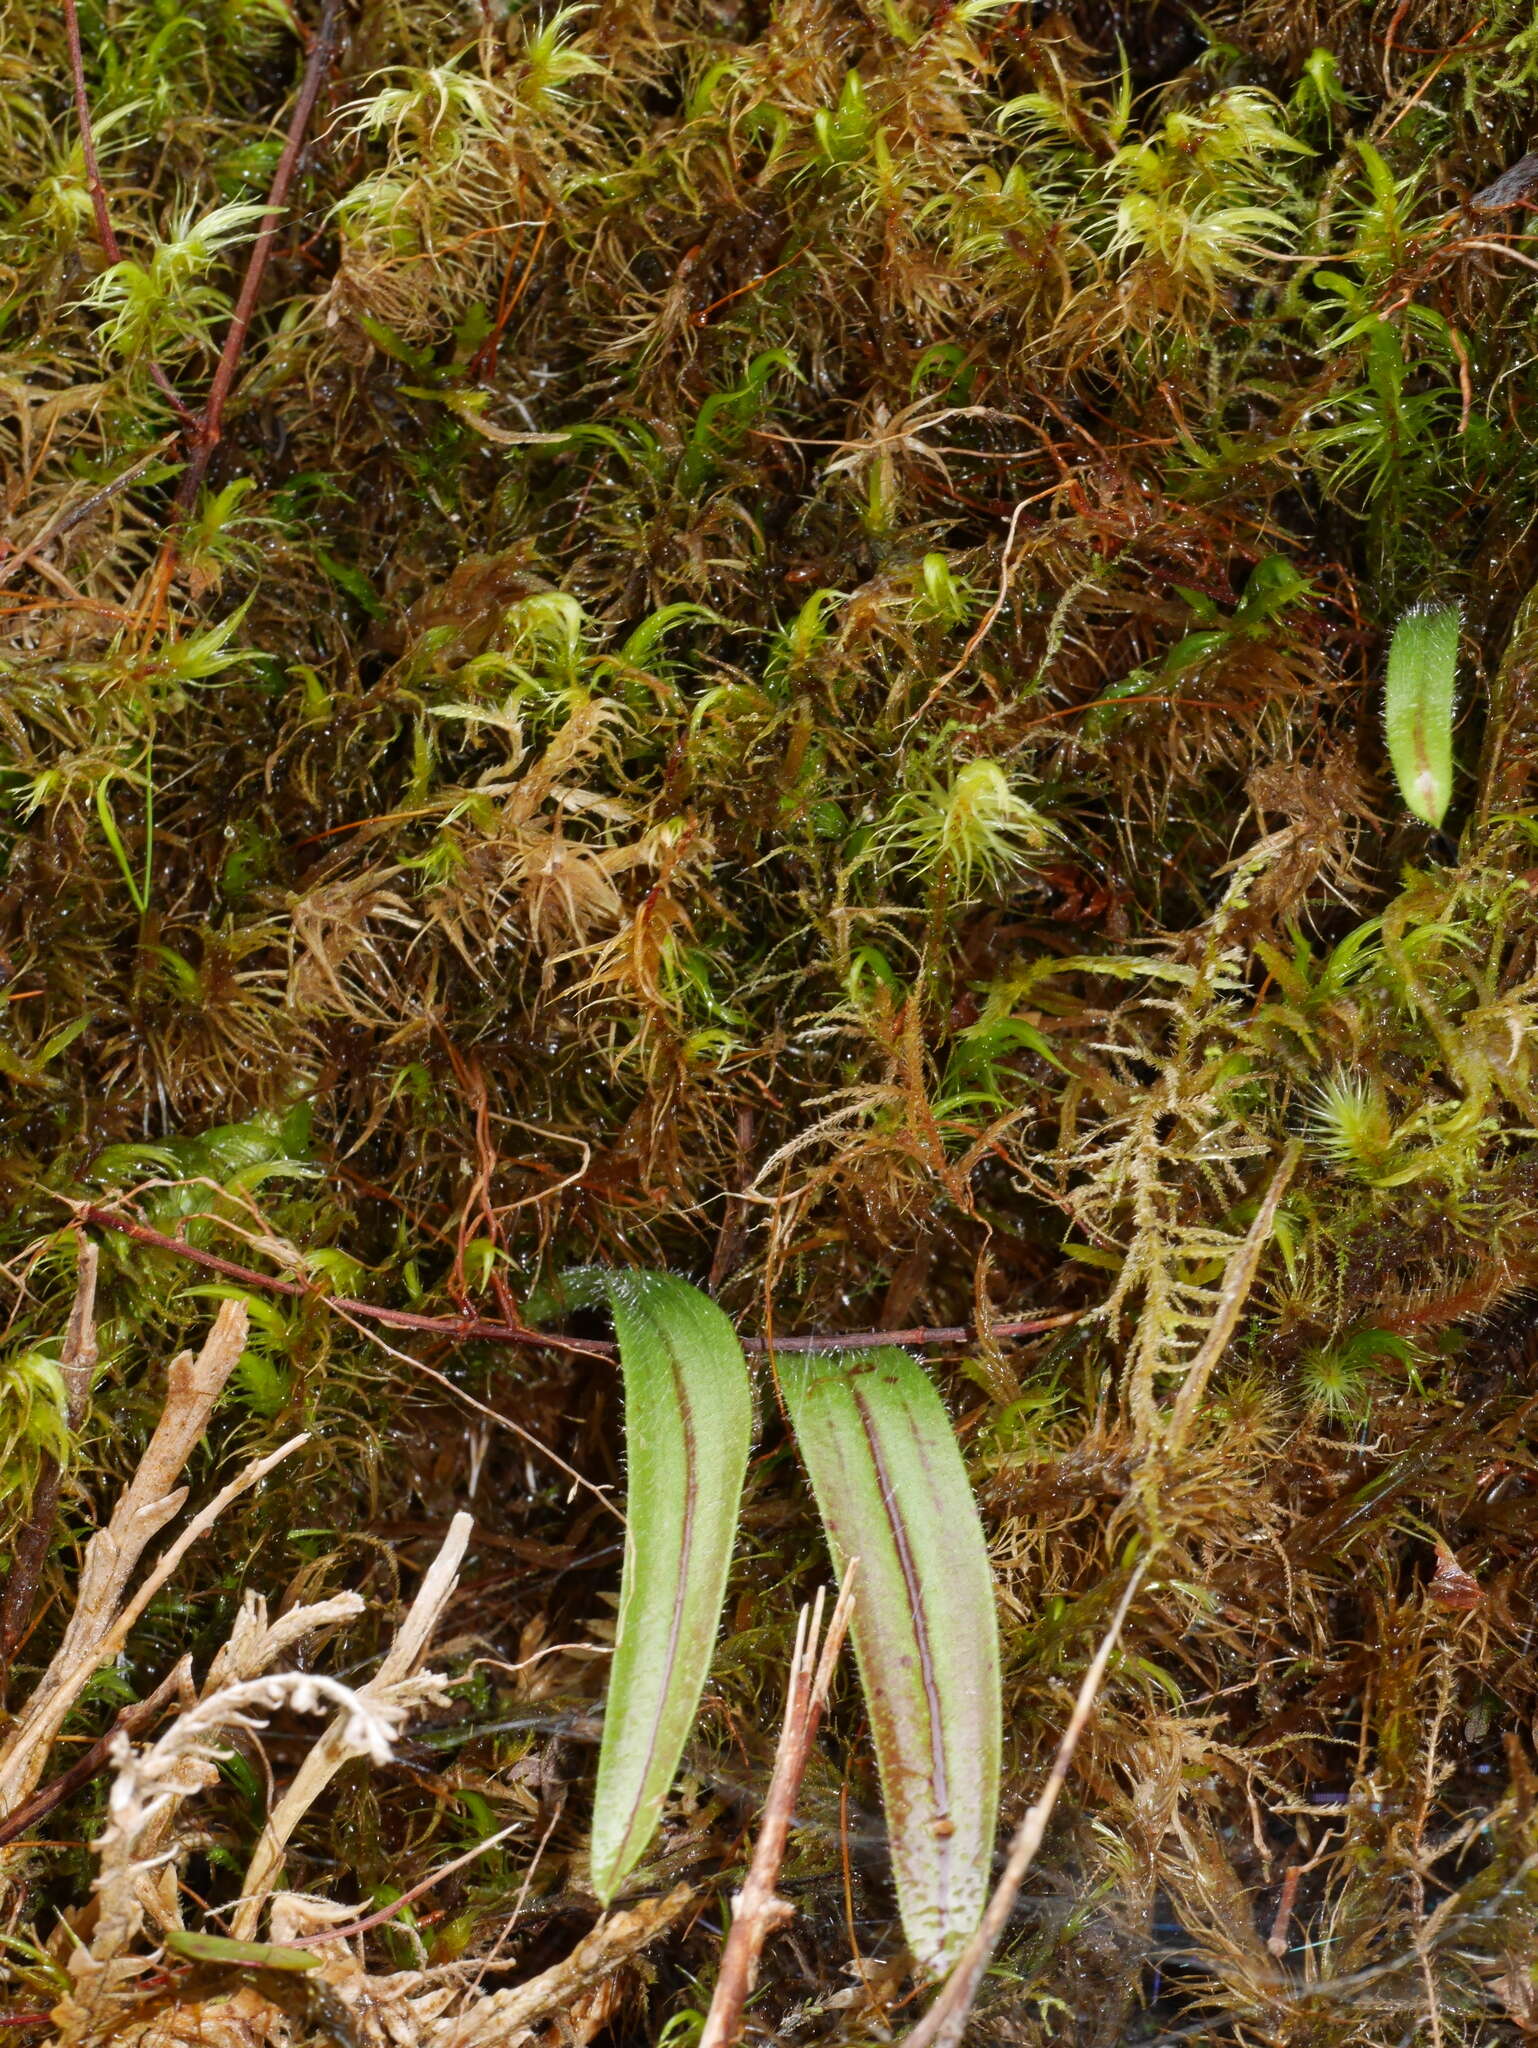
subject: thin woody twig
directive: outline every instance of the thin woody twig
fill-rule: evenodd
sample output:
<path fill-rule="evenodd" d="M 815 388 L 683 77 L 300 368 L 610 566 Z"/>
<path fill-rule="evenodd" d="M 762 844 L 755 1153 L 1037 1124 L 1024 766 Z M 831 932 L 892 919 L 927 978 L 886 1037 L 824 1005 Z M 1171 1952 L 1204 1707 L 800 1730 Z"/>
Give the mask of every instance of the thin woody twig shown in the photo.
<path fill-rule="evenodd" d="M 110 1762 L 114 1741 L 119 1734 L 134 1737 L 146 1730 L 171 1699 L 191 1695 L 190 1660 L 184 1658 L 146 1698 L 127 1706 L 103 1735 L 92 1741 L 69 1768 L 40 1788 L 30 1799 L 0 1820 L 0 1847 L 4 1847 L 34 1827 L 57 1806 L 83 1786 Z"/>
<path fill-rule="evenodd" d="M 608 1358 L 616 1355 L 616 1345 L 606 1340 L 576 1340 L 542 1330 L 471 1316 L 431 1316 L 337 1296 L 325 1296 L 311 1286 L 270 1276 L 157 1231 L 111 1209 L 92 1204 L 74 1204 L 76 1220 L 128 1237 L 255 1289 L 287 1297 L 322 1302 L 340 1313 L 388 1327 L 444 1337 L 452 1341 L 479 1341 L 528 1348 L 552 1348 L 572 1354 Z M 979 1333 L 972 1324 L 741 1339 L 748 1355 L 857 1350 L 892 1344 L 932 1349 L 972 1341 Z M 1052 1315 L 990 1321 L 987 1334 L 993 1338 L 1023 1337 L 1069 1326 L 1083 1319 L 1082 1312 L 1072 1311 Z"/>
<path fill-rule="evenodd" d="M 64 507 L 50 519 L 34 539 L 0 563 L 0 587 L 4 586 L 44 548 L 89 517 L 138 478 L 174 443 L 176 436 L 172 433 L 156 443 L 106 483 L 84 498 Z"/>
<path fill-rule="evenodd" d="M 286 1945 L 305 1947 L 352 1939 L 389 1922 L 446 1879 L 461 1870 L 520 1830 L 526 1824 L 520 1819 L 487 1837 L 457 1858 L 433 1871 L 429 1875 L 388 1903 L 365 1916 L 294 1940 Z"/>
<path fill-rule="evenodd" d="M 26 1634 L 55 1528 L 63 1473 L 57 1460 L 46 1454 L 41 1458 L 30 1514 L 17 1539 L 0 1606 L 0 1693 L 16 1649 Z M 78 1271 L 76 1291 L 59 1362 L 66 1392 L 66 1424 L 71 1437 L 79 1430 L 89 1394 L 91 1376 L 98 1357 L 94 1313 L 99 1252 L 95 1243 L 78 1230 Z"/>
<path fill-rule="evenodd" d="M 112 224 L 95 145 L 94 131 L 85 80 L 84 59 L 76 0 L 62 0 L 71 68 L 72 88 L 88 189 L 102 251 L 112 265 L 122 261 L 122 251 Z M 194 417 L 158 363 L 150 362 L 150 374 L 184 425 Z"/>
<path fill-rule="evenodd" d="M 1043 1791 L 1024 1815 L 1011 1842 L 1007 1860 L 980 1925 L 962 1953 L 924 2019 L 906 2036 L 901 2048 L 957 2048 L 983 1976 L 1024 1879 L 1040 1847 L 1127 1616 L 1144 1579 L 1148 1558 L 1137 1562 L 1099 1648 L 1084 1675 Z"/>
<path fill-rule="evenodd" d="M 224 345 L 204 405 L 191 432 L 191 451 L 175 497 L 175 515 L 178 522 L 191 511 L 222 432 L 223 415 L 235 378 L 313 111 L 336 48 L 344 0 L 325 0 L 258 232 L 254 239 Z"/>
<path fill-rule="evenodd" d="M 1018 524 L 1022 514 L 1035 499 L 1026 499 L 1016 504 L 1011 516 L 1002 554 L 1000 581 L 996 597 L 981 621 L 968 640 L 958 660 L 931 688 L 913 722 L 917 720 L 941 692 L 960 675 L 997 620 L 1007 600 L 1014 569 L 1013 551 Z"/>
<path fill-rule="evenodd" d="M 933 1348 L 974 1341 L 983 1334 L 996 1339 L 1034 1335 L 1083 1321 L 1083 1312 L 1071 1311 L 1052 1315 L 1017 1319 L 990 1320 L 985 1334 L 974 1324 L 826 1333 L 768 1339 L 743 1338 L 744 1349 L 750 1353 L 768 1355 L 778 1352 L 843 1351 L 873 1348 L 888 1345 Z"/>
<path fill-rule="evenodd" d="M 204 1251 L 112 1211 L 84 1203 L 74 1210 L 79 1221 L 105 1228 L 256 1289 L 290 1298 L 323 1301 L 340 1313 L 394 1328 L 447 1336 L 453 1338 L 554 1348 L 574 1353 L 610 1357 L 616 1348 L 611 1344 L 583 1342 L 472 1316 L 436 1317 L 388 1308 L 342 1296 L 322 1296 L 315 1288 L 297 1282 L 278 1279 L 241 1264 Z"/>
<path fill-rule="evenodd" d="M 95 146 L 94 133 L 84 75 L 84 57 L 79 25 L 76 0 L 62 0 L 71 67 L 73 92 L 88 190 L 96 223 L 98 239 L 110 263 L 120 262 L 122 253 L 111 220 Z"/>
<path fill-rule="evenodd" d="M 244 1303 L 225 1301 L 198 1355 L 181 1353 L 168 1368 L 165 1406 L 133 1474 L 121 1492 L 108 1520 L 96 1529 L 85 1548 L 75 1588 L 74 1607 L 52 1661 L 0 1743 L 0 1813 L 9 1812 L 29 1798 L 41 1780 L 49 1751 L 87 1684 L 120 1651 L 137 1622 L 193 1544 L 199 1542 L 230 1503 L 309 1439 L 303 1433 L 248 1466 L 190 1521 L 133 1586 L 141 1562 L 154 1538 L 176 1517 L 188 1496 L 183 1471 L 245 1344 L 248 1321 Z"/>
<path fill-rule="evenodd" d="M 793 1918 L 794 1907 L 775 1893 L 796 1801 L 852 1610 L 853 1584 L 859 1561 L 852 1558 L 818 1655 L 825 1592 L 819 1588 L 813 1608 L 799 1616 L 780 1739 L 759 1831 L 745 1881 L 733 1904 L 733 1918 L 699 2048 L 730 2048 L 740 2035 L 745 2007 L 754 1986 L 761 1952 L 770 1934 Z"/>
<path fill-rule="evenodd" d="M 150 362 L 149 373 L 180 421 L 188 453 L 173 505 L 173 535 L 162 555 L 161 578 L 168 578 L 175 561 L 175 530 L 193 509 L 222 431 L 224 410 L 232 390 L 265 275 L 317 99 L 336 48 L 345 0 L 325 0 L 319 24 L 313 37 L 299 91 L 216 369 L 202 407 L 194 414 L 158 363 Z M 73 94 L 87 184 L 100 245 L 110 264 L 120 263 L 124 257 L 111 218 L 94 137 L 76 0 L 63 0 Z"/>

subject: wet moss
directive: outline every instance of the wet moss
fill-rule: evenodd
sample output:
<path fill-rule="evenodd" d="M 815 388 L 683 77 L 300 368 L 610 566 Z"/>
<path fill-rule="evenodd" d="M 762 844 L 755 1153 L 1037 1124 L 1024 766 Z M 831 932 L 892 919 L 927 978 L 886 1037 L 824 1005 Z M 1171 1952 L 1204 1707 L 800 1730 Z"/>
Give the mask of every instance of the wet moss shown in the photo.
<path fill-rule="evenodd" d="M 291 1859 L 307 1889 L 404 1886 L 514 1814 L 529 1832 L 431 1898 L 380 1964 L 484 1952 L 528 1879 L 518 1958 L 537 1967 L 585 1926 L 581 1860 L 599 1656 L 618 1571 L 611 1526 L 572 1481 L 622 1478 L 611 1380 L 579 1355 L 361 1330 L 323 1297 L 571 1329 L 558 1276 L 576 1262 L 662 1264 L 708 1283 L 750 1332 L 1082 1319 L 934 1353 L 987 1510 L 1007 1627 L 1011 1798 L 1035 1787 L 1138 1540 L 1165 1545 L 1088 1739 L 1081 1776 L 974 2023 L 978 2039 L 1515 2040 L 1533 2021 L 1531 1540 L 1535 898 L 1532 194 L 1501 197 L 1533 127 L 1533 32 L 1521 8 L 1423 0 L 1379 14 L 1249 0 L 1219 11 L 610 0 L 581 11 L 364 4 L 341 23 L 208 459 L 174 404 L 205 406 L 272 175 L 307 57 L 287 9 L 83 7 L 84 80 L 115 254 L 102 245 L 60 16 L 16 0 L 0 65 L 0 406 L 11 552 L 0 558 L 5 1355 L 0 1371 L 0 1548 L 13 1558 L 63 1411 L 48 1378 L 74 1280 L 68 1203 L 109 1200 L 204 1251 L 307 1286 L 266 1296 L 197 1480 L 307 1428 L 312 1438 L 154 1609 L 70 1729 L 90 1736 L 186 1653 L 207 1660 L 248 1586 L 276 1604 L 356 1586 L 371 1605 L 334 1654 L 364 1659 L 459 1505 L 479 1522 L 457 1609 L 461 1704 L 396 1771 L 340 1780 Z M 801 1487 L 770 1423 L 716 1687 L 654 1871 L 729 1885 L 767 1764 L 795 1601 L 823 1568 Z M 865 2038 L 846 1968 L 852 1940 L 894 2011 L 903 1994 L 873 1775 L 851 1694 L 831 1719 L 791 1882 L 809 1933 L 772 1957 L 762 2021 L 812 2039 Z M 148 1435 L 167 1358 L 229 1280 L 104 1234 L 101 1365 L 9 1690 L 12 1706 L 56 1645 L 77 1551 Z M 1464 605 L 1453 805 L 1439 833 L 1404 813 L 1379 716 L 1388 635 L 1424 599 Z M 1171 1405 L 1289 1141 L 1303 1152 L 1196 1426 L 1169 1455 Z M 23 1864 L 6 1924 L 38 1942 L 87 1892 L 99 1781 Z M 707 1916 L 626 1989 L 609 2037 L 645 2041 L 700 2002 L 719 1949 Z M 214 1793 L 188 1885 L 215 1906 L 231 1895 L 268 1796 L 255 1754 Z M 1444 1550 L 1477 1586 L 1450 1600 Z"/>

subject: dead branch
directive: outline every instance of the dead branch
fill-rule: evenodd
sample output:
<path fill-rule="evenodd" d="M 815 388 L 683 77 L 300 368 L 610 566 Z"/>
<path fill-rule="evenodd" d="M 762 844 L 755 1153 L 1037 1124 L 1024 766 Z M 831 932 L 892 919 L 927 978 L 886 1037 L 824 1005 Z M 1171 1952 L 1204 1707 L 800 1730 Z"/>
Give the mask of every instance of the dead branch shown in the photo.
<path fill-rule="evenodd" d="M 190 1658 L 184 1657 L 147 1697 L 126 1707 L 109 1730 L 90 1744 L 67 1770 L 41 1788 L 31 1799 L 0 1822 L 0 1847 L 28 1832 L 52 1810 L 90 1781 L 108 1763 L 117 1736 L 132 1738 L 147 1730 L 173 1698 L 189 1705 L 193 1697 Z"/>
<path fill-rule="evenodd" d="M 136 1755 L 126 1735 L 114 1739 L 117 1774 L 109 1800 L 108 1820 L 97 1845 L 101 1868 L 95 1887 L 96 1919 L 90 1946 L 77 1948 L 70 1957 L 71 1992 L 53 2014 L 61 2043 L 76 2040 L 93 2031 L 110 1994 L 142 1971 L 144 1958 L 133 1951 L 151 1903 L 165 1924 L 181 1924 L 174 1872 L 160 1846 L 178 1806 L 214 1781 L 228 1730 L 260 1731 L 265 1716 L 283 1705 L 303 1714 L 339 1709 L 350 1753 L 386 1763 L 413 1707 L 443 1698 L 441 1682 L 430 1674 L 384 1688 L 375 1682 L 359 1692 L 321 1673 L 294 1672 L 249 1678 L 209 1693 L 186 1712 L 144 1753 Z M 270 1644 L 336 1617 L 336 1601 L 302 1611 L 268 1634 Z"/>
<path fill-rule="evenodd" d="M 346 1592 L 330 1600 L 292 1611 L 269 1625 L 265 1601 L 258 1595 L 247 1593 L 229 1639 L 212 1664 L 202 1695 L 258 1674 L 289 1645 L 320 1626 L 353 1617 L 364 1608 L 360 1596 Z M 0 1823 L 0 1847 L 20 1837 L 91 1779 L 109 1761 L 117 1736 L 138 1737 L 174 1698 L 190 1708 L 198 1696 L 192 1684 L 190 1658 L 183 1658 L 148 1697 L 127 1707 L 108 1731 L 91 1743 L 71 1767 Z"/>
<path fill-rule="evenodd" d="M 630 1909 L 604 1917 L 564 1960 L 522 1985 L 490 1995 L 468 2011 L 445 2022 L 432 2037 L 432 2048 L 515 2048 L 531 2026 L 568 2006 L 572 2001 L 604 1980 L 621 1964 L 672 1926 L 694 1901 L 693 1888 L 680 1884 L 663 1898 L 644 1901 Z"/>
<path fill-rule="evenodd" d="M 368 1751 L 361 1746 L 356 1712 L 340 1713 L 308 1755 L 267 1822 L 245 1873 L 242 1899 L 231 1924 L 234 1938 L 250 1940 L 258 1927 L 265 1902 L 282 1867 L 287 1844 L 305 1814 L 346 1762 Z M 455 1515 L 440 1552 L 430 1568 L 395 1639 L 375 1675 L 356 1697 L 366 1707 L 391 1700 L 414 1674 L 454 1590 L 473 1527 L 473 1517 L 462 1512 Z"/>
<path fill-rule="evenodd" d="M 799 1616 L 779 1744 L 759 1831 L 743 1887 L 734 1900 L 732 1922 L 699 2048 L 730 2048 L 740 2035 L 745 2007 L 755 1985 L 760 1956 L 768 1936 L 793 1917 L 794 1908 L 775 1893 L 796 1801 L 852 1611 L 853 1584 L 859 1560 L 851 1559 L 819 1654 L 824 1595 L 820 1588 L 813 1608 Z"/>
<path fill-rule="evenodd" d="M 15 1651 L 26 1634 L 54 1531 L 63 1474 L 56 1459 L 46 1455 L 40 1462 L 37 1484 L 29 1517 L 18 1538 L 0 1606 L 0 1694 Z M 71 1437 L 78 1432 L 89 1396 L 91 1380 L 98 1356 L 94 1316 L 99 1253 L 95 1242 L 78 1230 L 78 1271 L 76 1292 L 59 1361 L 66 1392 L 66 1420 Z"/>
<path fill-rule="evenodd" d="M 92 1675 L 118 1651 L 150 1600 L 176 1569 L 184 1555 L 235 1498 L 308 1439 L 303 1434 L 247 1468 L 185 1527 L 130 1598 L 129 1586 L 149 1544 L 183 1506 L 188 1490 L 178 1482 L 244 1345 L 248 1318 L 240 1302 L 225 1302 L 198 1356 L 183 1352 L 169 1367 L 166 1405 L 133 1478 L 124 1489 L 106 1526 L 98 1530 L 86 1547 L 72 1613 L 57 1653 L 0 1748 L 0 1817 L 9 1814 L 31 1794 L 42 1776 L 51 1746 Z"/>

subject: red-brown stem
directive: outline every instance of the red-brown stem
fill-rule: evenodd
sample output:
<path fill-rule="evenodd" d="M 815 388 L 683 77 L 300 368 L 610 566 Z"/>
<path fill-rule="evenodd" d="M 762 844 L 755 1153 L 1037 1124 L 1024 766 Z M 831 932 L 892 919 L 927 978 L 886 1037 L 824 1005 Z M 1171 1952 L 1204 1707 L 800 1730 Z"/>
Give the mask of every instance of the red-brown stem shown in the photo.
<path fill-rule="evenodd" d="M 70 58 L 75 106 L 88 187 L 96 222 L 98 238 L 110 263 L 121 262 L 121 249 L 111 222 L 94 142 L 94 133 L 85 81 L 83 48 L 80 33 L 76 0 L 62 0 Z"/>
<path fill-rule="evenodd" d="M 325 0 L 283 147 L 270 188 L 261 225 L 254 240 L 222 352 L 203 407 L 191 435 L 191 451 L 174 501 L 178 521 L 191 511 L 221 435 L 224 409 L 234 382 L 271 253 L 308 130 L 309 123 L 334 52 L 342 11 L 342 0 Z"/>
<path fill-rule="evenodd" d="M 85 1203 L 74 1210 L 78 1222 L 109 1229 L 135 1241 L 169 1253 L 246 1286 L 294 1299 L 311 1299 L 326 1303 L 341 1313 L 392 1328 L 416 1331 L 455 1339 L 554 1348 L 579 1354 L 613 1355 L 614 1345 L 579 1341 L 472 1316 L 436 1317 L 381 1306 L 347 1297 L 322 1295 L 316 1288 L 298 1282 L 282 1280 L 192 1246 L 113 1212 Z"/>
<path fill-rule="evenodd" d="M 1286 1956 L 1290 1943 L 1290 1924 L 1296 1901 L 1303 1866 L 1293 1862 L 1284 1871 L 1278 1906 L 1266 1946 L 1274 1957 L 1280 1960 Z"/>
<path fill-rule="evenodd" d="M 519 1820 L 479 1842 L 470 1850 L 433 1872 L 398 1897 L 362 1918 L 303 1937 L 291 1945 L 299 1947 L 308 1947 L 351 1939 L 385 1924 L 442 1882 L 506 1839 L 524 1824 Z"/>
<path fill-rule="evenodd" d="M 754 1986 L 761 1952 L 769 1935 L 793 1917 L 793 1908 L 775 1893 L 797 1798 L 852 1609 L 853 1580 L 859 1564 L 856 1558 L 850 1563 L 819 1654 L 824 1592 L 819 1590 L 810 1617 L 805 1609 L 799 1619 L 776 1758 L 755 1846 L 743 1886 L 733 1902 L 733 1917 L 699 2048 L 731 2048 L 741 2033 L 744 2011 Z"/>
<path fill-rule="evenodd" d="M 30 1799 L 0 1819 L 0 1846 L 6 1846 L 32 1828 L 52 1810 L 88 1782 L 108 1762 L 113 1742 L 119 1734 L 134 1736 L 146 1729 L 169 1701 L 183 1691 L 188 1682 L 185 1666 L 179 1664 L 148 1697 L 125 1708 L 110 1728 L 88 1746 L 68 1769 L 36 1792 Z"/>
<path fill-rule="evenodd" d="M 84 59 L 76 0 L 63 0 L 74 100 L 89 193 L 101 247 L 111 265 L 122 261 L 122 253 L 111 220 L 97 154 L 85 78 Z M 194 417 L 158 363 L 150 362 L 150 375 L 185 425 Z"/>
<path fill-rule="evenodd" d="M 844 1351 L 869 1349 L 889 1345 L 934 1348 L 973 1341 L 982 1334 L 976 1326 L 970 1324 L 814 1334 L 770 1339 L 743 1338 L 744 1349 L 753 1354 L 771 1355 L 778 1352 Z M 989 1323 L 986 1334 L 999 1339 L 1032 1335 L 1074 1324 L 1082 1320 L 1082 1312 L 1074 1311 L 1042 1317 L 1002 1320 Z"/>
<path fill-rule="evenodd" d="M 614 1357 L 617 1346 L 604 1340 L 575 1340 L 525 1327 L 472 1316 L 435 1317 L 377 1305 L 346 1297 L 327 1296 L 304 1283 L 282 1280 L 192 1246 L 113 1211 L 90 1204 L 73 1205 L 77 1221 L 106 1229 L 180 1258 L 252 1288 L 293 1298 L 326 1302 L 340 1312 L 382 1325 L 462 1341 L 480 1341 L 527 1348 L 554 1348 L 578 1355 Z M 934 1348 L 971 1341 L 978 1333 L 971 1324 L 907 1329 L 825 1333 L 768 1339 L 743 1337 L 743 1350 L 752 1355 L 771 1355 L 778 1352 L 843 1351 L 894 1345 Z M 1033 1335 L 1081 1321 L 1080 1311 L 990 1323 L 987 1335 L 1003 1338 Z"/>

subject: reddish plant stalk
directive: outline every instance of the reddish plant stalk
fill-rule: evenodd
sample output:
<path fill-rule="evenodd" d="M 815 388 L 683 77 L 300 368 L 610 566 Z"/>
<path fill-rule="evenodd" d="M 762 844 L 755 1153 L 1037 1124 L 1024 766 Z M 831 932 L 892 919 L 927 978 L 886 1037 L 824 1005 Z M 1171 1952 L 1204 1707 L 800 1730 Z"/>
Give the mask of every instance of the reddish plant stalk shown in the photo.
<path fill-rule="evenodd" d="M 221 434 L 225 406 L 232 390 L 272 250 L 312 116 L 337 43 L 343 9 L 341 0 L 325 0 L 258 232 L 253 243 L 225 341 L 203 408 L 190 432 L 191 451 L 175 497 L 176 519 L 184 518 L 194 504 Z"/>
<path fill-rule="evenodd" d="M 471 1316 L 436 1317 L 339 1296 L 327 1296 L 300 1282 L 282 1280 L 195 1247 L 93 1203 L 75 1205 L 75 1218 L 176 1256 L 246 1286 L 291 1298 L 325 1301 L 342 1313 L 392 1328 L 415 1331 L 459 1341 L 481 1341 L 528 1348 L 554 1348 L 578 1355 L 613 1357 L 617 1348 L 606 1340 L 577 1340 L 523 1326 Z M 971 1324 L 894 1330 L 822 1333 L 801 1336 L 741 1339 L 744 1351 L 754 1355 L 833 1350 L 860 1350 L 887 1344 L 931 1348 L 967 1342 L 982 1334 L 1001 1339 L 1036 1334 L 1077 1323 L 1082 1316 L 1077 1312 L 995 1321 L 982 1333 Z"/>

